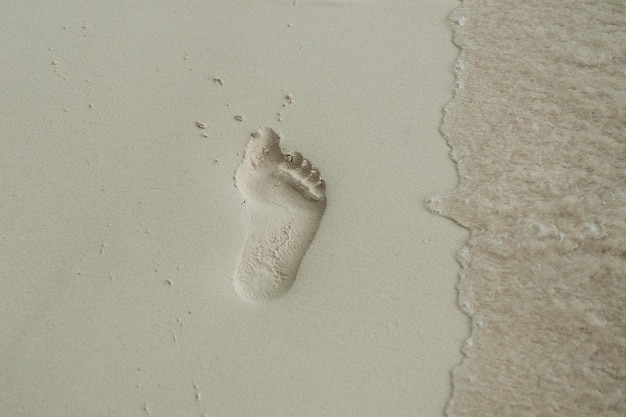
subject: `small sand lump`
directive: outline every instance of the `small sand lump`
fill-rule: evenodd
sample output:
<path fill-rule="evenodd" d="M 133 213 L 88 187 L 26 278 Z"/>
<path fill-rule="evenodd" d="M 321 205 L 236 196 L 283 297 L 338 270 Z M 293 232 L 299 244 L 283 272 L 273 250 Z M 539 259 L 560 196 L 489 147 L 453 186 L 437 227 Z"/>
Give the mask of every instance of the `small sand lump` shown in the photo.
<path fill-rule="evenodd" d="M 234 119 L 240 122 L 243 122 L 245 120 L 243 116 L 239 115 L 238 115 L 234 117 Z"/>
<path fill-rule="evenodd" d="M 224 81 L 223 78 L 219 77 L 215 77 L 214 76 L 213 81 L 216 83 L 221 85 L 222 86 L 224 85 Z"/>
<path fill-rule="evenodd" d="M 207 127 L 208 126 L 204 123 L 199 121 L 196 121 L 195 123 L 198 128 L 202 129 L 206 129 Z"/>

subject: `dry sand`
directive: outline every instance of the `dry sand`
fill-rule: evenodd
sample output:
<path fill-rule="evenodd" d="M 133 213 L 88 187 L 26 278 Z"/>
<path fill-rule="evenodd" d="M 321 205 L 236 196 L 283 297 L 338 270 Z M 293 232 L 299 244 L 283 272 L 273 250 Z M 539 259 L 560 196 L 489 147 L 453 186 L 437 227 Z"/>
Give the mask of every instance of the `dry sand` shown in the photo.
<path fill-rule="evenodd" d="M 465 230 L 427 211 L 422 203 L 431 195 L 453 189 L 458 179 L 439 130 L 442 106 L 452 98 L 454 48 L 446 18 L 456 4 L 452 1 L 190 1 L 88 2 L 65 0 L 53 3 L 6 2 L 1 6 L 0 151 L 0 416 L 22 416 L 441 416 L 450 396 L 450 370 L 461 361 L 460 347 L 468 332 L 468 321 L 456 306 L 456 251 L 464 244 Z M 246 304 L 234 292 L 231 281 L 245 234 L 241 193 L 234 187 L 233 176 L 250 133 L 265 125 L 283 133 L 283 146 L 309 157 L 327 180 L 327 209 L 290 292 L 265 304 Z"/>

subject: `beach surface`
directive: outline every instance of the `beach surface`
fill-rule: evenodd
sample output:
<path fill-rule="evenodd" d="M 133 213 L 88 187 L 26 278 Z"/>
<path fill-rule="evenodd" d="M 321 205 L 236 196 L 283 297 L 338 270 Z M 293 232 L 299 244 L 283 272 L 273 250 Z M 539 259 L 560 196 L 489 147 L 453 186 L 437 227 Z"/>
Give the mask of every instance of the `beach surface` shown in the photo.
<path fill-rule="evenodd" d="M 0 82 L 0 316 L 0 415 L 5 416 L 384 416 L 442 416 L 451 395 L 450 371 L 462 361 L 461 345 L 469 333 L 469 320 L 457 306 L 457 253 L 467 238 L 467 230 L 425 208 L 427 198 L 456 188 L 457 174 L 440 131 L 442 107 L 453 98 L 455 48 L 447 19 L 456 1 L 192 1 L 84 2 L 65 0 L 53 3 L 7 2 L 0 13 L 1 55 L 4 72 Z M 284 152 L 298 151 L 312 162 L 326 182 L 326 209 L 292 286 L 283 296 L 260 303 L 245 302 L 234 291 L 232 281 L 247 232 L 244 220 L 245 198 L 235 186 L 234 176 L 252 132 L 267 126 L 279 133 Z"/>

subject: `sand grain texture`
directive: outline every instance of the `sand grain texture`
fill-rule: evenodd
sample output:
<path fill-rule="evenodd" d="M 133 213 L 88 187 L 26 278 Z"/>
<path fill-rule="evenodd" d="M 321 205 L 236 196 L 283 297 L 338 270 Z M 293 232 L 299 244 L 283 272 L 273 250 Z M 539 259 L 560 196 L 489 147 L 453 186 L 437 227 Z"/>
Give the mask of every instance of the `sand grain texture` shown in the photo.
<path fill-rule="evenodd" d="M 472 318 L 473 331 L 464 348 L 466 359 L 453 373 L 454 393 L 447 411 L 449 416 L 625 416 L 626 412 L 626 216 L 626 9 L 622 1 L 506 1 L 470 0 L 454 12 L 455 40 L 463 50 L 457 63 L 457 95 L 448 106 L 442 130 L 452 148 L 451 156 L 457 163 L 461 180 L 456 191 L 431 199 L 430 208 L 468 228 L 472 235 L 458 257 L 463 267 L 459 284 L 460 305 Z"/>

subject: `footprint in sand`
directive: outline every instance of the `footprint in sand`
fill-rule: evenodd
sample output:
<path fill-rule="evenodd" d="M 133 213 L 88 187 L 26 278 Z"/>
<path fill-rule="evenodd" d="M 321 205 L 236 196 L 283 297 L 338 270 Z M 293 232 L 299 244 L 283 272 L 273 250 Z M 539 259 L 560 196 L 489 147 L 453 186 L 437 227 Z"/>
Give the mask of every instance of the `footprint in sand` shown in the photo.
<path fill-rule="evenodd" d="M 284 293 L 292 286 L 304 255 L 315 235 L 326 207 L 325 184 L 318 171 L 299 152 L 284 153 L 280 147 L 280 135 L 271 128 L 263 128 L 253 133 L 246 146 L 243 160 L 235 172 L 235 184 L 245 199 L 243 207 L 246 224 L 246 236 L 233 279 L 234 289 L 241 298 L 248 301 L 261 301 L 276 297 Z"/>

